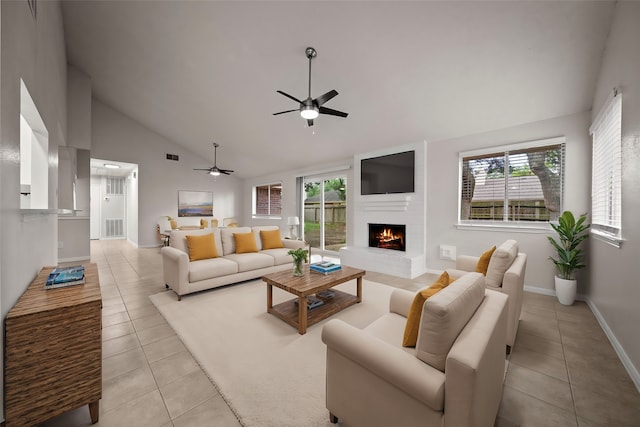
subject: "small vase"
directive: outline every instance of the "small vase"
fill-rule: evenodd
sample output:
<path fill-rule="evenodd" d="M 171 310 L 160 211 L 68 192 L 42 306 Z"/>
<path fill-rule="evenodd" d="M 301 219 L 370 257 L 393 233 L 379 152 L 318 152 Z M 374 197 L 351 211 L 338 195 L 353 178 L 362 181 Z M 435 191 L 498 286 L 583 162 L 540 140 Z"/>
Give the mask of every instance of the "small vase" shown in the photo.
<path fill-rule="evenodd" d="M 303 259 L 294 259 L 293 270 L 293 275 L 296 276 L 303 276 L 304 274 L 303 263 Z"/>

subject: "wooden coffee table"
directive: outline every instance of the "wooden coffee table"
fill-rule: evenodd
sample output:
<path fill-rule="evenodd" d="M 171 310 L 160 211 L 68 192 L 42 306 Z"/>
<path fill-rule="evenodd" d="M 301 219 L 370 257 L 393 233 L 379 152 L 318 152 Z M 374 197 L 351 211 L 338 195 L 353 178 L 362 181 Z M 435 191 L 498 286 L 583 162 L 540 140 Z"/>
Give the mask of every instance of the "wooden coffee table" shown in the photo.
<path fill-rule="evenodd" d="M 272 314 L 296 328 L 301 335 L 306 333 L 307 327 L 317 323 L 350 306 L 362 301 L 362 277 L 366 274 L 364 270 L 343 266 L 341 270 L 324 275 L 309 270 L 309 265 L 304 265 L 305 274 L 299 277 L 293 276 L 292 271 L 287 270 L 267 275 L 262 278 L 267 284 L 267 312 Z M 334 295 L 329 298 L 320 298 L 325 304 L 310 310 L 307 309 L 306 297 L 331 288 L 337 285 L 356 279 L 356 295 L 333 289 Z M 298 297 L 296 298 L 273 306 L 273 285 Z"/>

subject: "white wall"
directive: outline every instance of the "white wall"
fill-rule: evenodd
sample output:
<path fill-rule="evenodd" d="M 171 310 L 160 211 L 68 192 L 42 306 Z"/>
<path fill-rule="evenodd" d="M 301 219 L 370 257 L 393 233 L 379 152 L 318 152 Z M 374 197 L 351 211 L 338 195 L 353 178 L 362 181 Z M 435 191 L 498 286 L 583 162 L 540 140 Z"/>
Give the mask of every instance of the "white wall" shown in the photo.
<path fill-rule="evenodd" d="M 640 245 L 640 153 L 640 50 L 637 45 L 640 40 L 640 2 L 617 2 L 610 32 L 607 42 L 601 70 L 594 98 L 593 118 L 599 110 L 614 87 L 618 87 L 622 94 L 622 135 L 623 139 L 622 180 L 622 234 L 625 241 L 618 249 L 592 237 L 590 262 L 592 277 L 592 286 L 588 295 L 593 307 L 602 317 L 613 335 L 613 341 L 631 375 L 640 390 L 640 341 L 638 333 L 640 322 L 640 311 L 637 306 L 640 301 L 640 266 L 639 261 Z"/>
<path fill-rule="evenodd" d="M 65 145 L 66 131 L 66 61 L 60 5 L 57 1 L 38 2 L 38 14 L 37 21 L 32 18 L 27 2 L 1 1 L 1 33 L 2 45 L 0 65 L 1 104 L 0 171 L 0 202 L 2 217 L 0 224 L 0 300 L 3 318 L 35 277 L 40 267 L 57 263 L 57 219 L 55 215 L 23 216 L 19 210 L 19 193 L 20 173 L 19 169 L 20 115 L 20 77 L 24 80 L 49 132 L 49 207 L 57 208 L 57 153 L 59 145 Z"/>
<path fill-rule="evenodd" d="M 196 155 L 101 102 L 94 99 L 92 105 L 92 130 L 91 157 L 97 158 L 138 164 L 138 226 L 137 241 L 133 236 L 130 240 L 142 247 L 159 246 L 160 242 L 157 237 L 156 226 L 159 217 L 165 215 L 178 216 L 178 190 L 212 191 L 214 198 L 214 215 L 218 218 L 234 216 L 238 218 L 243 218 L 243 181 L 233 176 L 222 175 L 214 179 L 205 172 L 191 169 L 211 167 L 210 161 Z M 166 160 L 167 153 L 179 155 L 179 162 Z M 211 146 L 211 141 L 202 141 L 204 145 Z"/>
<path fill-rule="evenodd" d="M 441 142 L 428 143 L 427 168 L 427 265 L 428 269 L 441 270 L 454 267 L 455 262 L 439 259 L 439 245 L 451 245 L 456 247 L 457 254 L 479 255 L 491 247 L 511 238 L 518 240 L 521 252 L 529 254 L 524 285 L 540 288 L 551 292 L 554 288 L 555 267 L 548 258 L 553 252 L 547 237 L 552 231 L 541 233 L 526 233 L 517 231 L 465 230 L 457 229 L 459 152 L 469 150 L 535 140 L 564 135 L 566 139 L 565 185 L 564 208 L 577 213 L 587 212 L 590 207 L 590 180 L 591 148 L 588 133 L 590 112 L 552 119 Z M 579 276 L 579 293 L 584 293 L 588 287 L 588 274 L 583 270 Z"/>
<path fill-rule="evenodd" d="M 300 216 L 300 212 L 296 212 L 296 178 L 302 176 L 313 176 L 328 173 L 342 174 L 346 176 L 347 182 L 347 244 L 353 240 L 353 233 L 350 227 L 350 220 L 353 216 L 353 194 L 351 186 L 353 182 L 352 158 L 344 158 L 328 164 L 321 164 L 309 169 L 290 170 L 268 175 L 246 179 L 244 183 L 243 216 L 238 217 L 242 225 L 256 226 L 267 225 L 279 226 L 284 236 L 288 236 L 289 232 L 287 221 L 288 216 Z M 282 210 L 280 219 L 270 219 L 252 218 L 252 194 L 254 186 L 276 183 L 281 182 L 283 187 L 282 192 Z"/>

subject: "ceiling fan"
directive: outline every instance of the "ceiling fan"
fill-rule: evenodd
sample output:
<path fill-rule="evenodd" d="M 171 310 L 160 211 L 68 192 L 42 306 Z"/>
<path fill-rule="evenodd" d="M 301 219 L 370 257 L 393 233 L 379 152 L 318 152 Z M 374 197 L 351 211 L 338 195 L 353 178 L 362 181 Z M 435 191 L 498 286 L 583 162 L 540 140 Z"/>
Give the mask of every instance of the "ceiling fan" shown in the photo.
<path fill-rule="evenodd" d="M 314 119 L 318 117 L 319 114 L 326 114 L 346 118 L 349 114 L 343 112 L 323 107 L 324 104 L 338 94 L 337 90 L 332 90 L 314 99 L 311 98 L 311 59 L 317 56 L 316 50 L 312 47 L 307 47 L 305 53 L 309 61 L 309 74 L 308 97 L 303 101 L 300 100 L 282 91 L 278 90 L 277 92 L 299 103 L 299 108 L 275 113 L 272 115 L 278 115 L 295 111 L 299 111 L 301 116 L 306 119 L 309 127 L 314 126 Z"/>
<path fill-rule="evenodd" d="M 203 169 L 193 169 L 196 170 L 207 171 L 210 175 L 214 176 L 218 176 L 221 174 L 230 175 L 230 173 L 234 172 L 233 170 L 221 169 L 217 167 L 216 157 L 217 153 L 217 149 L 220 145 L 216 143 L 213 143 L 214 149 L 214 164 L 211 168 Z"/>

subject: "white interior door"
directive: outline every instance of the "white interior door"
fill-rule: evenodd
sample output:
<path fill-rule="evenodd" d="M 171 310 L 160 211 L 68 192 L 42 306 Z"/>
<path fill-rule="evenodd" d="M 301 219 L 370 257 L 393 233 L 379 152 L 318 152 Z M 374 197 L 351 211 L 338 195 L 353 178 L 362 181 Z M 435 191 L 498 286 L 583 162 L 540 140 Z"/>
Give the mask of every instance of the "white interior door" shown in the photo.
<path fill-rule="evenodd" d="M 102 183 L 103 195 L 101 199 L 101 239 L 118 238 L 125 238 L 125 179 L 120 177 L 114 177 L 108 176 L 102 178 Z"/>

